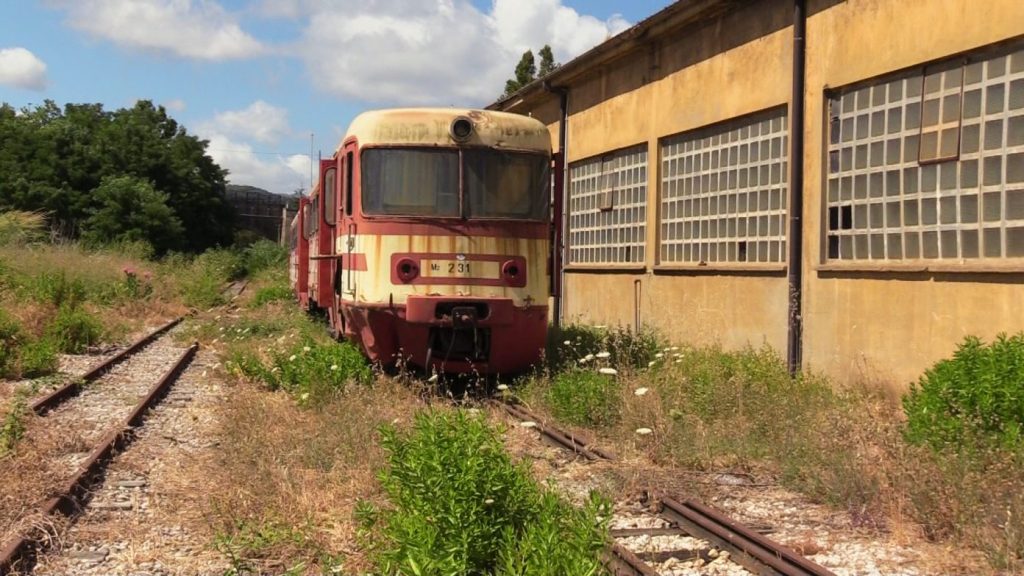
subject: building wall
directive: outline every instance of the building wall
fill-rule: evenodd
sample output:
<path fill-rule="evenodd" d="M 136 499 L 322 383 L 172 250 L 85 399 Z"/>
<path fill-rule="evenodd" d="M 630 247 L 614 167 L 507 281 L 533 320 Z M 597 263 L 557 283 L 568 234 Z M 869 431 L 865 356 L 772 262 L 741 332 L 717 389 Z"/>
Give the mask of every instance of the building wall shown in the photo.
<path fill-rule="evenodd" d="M 625 58 L 572 88 L 569 99 L 568 160 L 570 164 L 621 148 L 642 145 L 647 149 L 647 214 L 645 262 L 628 266 L 570 265 L 565 281 L 564 302 L 566 318 L 598 324 L 633 326 L 639 306 L 640 322 L 678 340 L 704 344 L 718 343 L 731 347 L 768 343 L 777 348 L 784 348 L 786 331 L 786 281 L 782 264 L 770 270 L 755 266 L 715 266 L 666 271 L 658 260 L 659 139 L 789 103 L 791 42 L 784 2 L 763 2 L 664 43 L 639 58 Z"/>
<path fill-rule="evenodd" d="M 1018 0 L 808 0 L 805 106 L 803 289 L 803 365 L 845 382 L 868 378 L 901 390 L 938 359 L 949 355 L 966 334 L 988 337 L 1024 329 L 1024 258 L 891 258 L 846 261 L 831 253 L 832 216 L 841 212 L 826 201 L 832 160 L 830 99 L 885 79 L 892 74 L 913 73 L 982 48 L 1005 45 L 1024 47 L 1024 4 Z M 706 262 L 667 266 L 660 253 L 659 186 L 664 168 L 659 160 L 663 139 L 789 105 L 792 63 L 792 1 L 758 0 L 717 19 L 670 34 L 570 82 L 568 158 L 571 168 L 636 145 L 647 153 L 647 219 L 644 261 L 617 265 L 569 264 L 564 292 L 565 318 L 597 324 L 633 326 L 638 313 L 643 326 L 656 328 L 675 341 L 698 344 L 717 343 L 732 348 L 765 343 L 784 353 L 786 344 L 788 299 L 784 260 L 767 262 Z M 1012 134 L 1006 144 L 1004 178 L 1011 183 L 1020 167 Z M 553 140 L 557 141 L 557 96 L 534 108 L 549 123 Z M 1008 182 L 1002 207 L 1005 221 L 1012 209 Z M 956 189 L 940 193 L 957 197 L 972 190 Z M 1018 92 L 1007 83 L 1009 107 Z M 1009 244 L 1007 229 L 1018 222 L 1004 223 L 1003 242 Z M 529 113 L 531 104 L 513 111 Z"/>
<path fill-rule="evenodd" d="M 918 0 L 911 2 L 892 0 L 849 0 L 809 16 L 807 30 L 805 201 L 804 364 L 840 379 L 872 378 L 902 390 L 938 359 L 948 356 L 967 334 L 989 339 L 999 333 L 1024 330 L 1024 274 L 1009 271 L 1024 270 L 1020 262 L 963 260 L 840 263 L 829 265 L 823 242 L 826 155 L 823 148 L 827 138 L 825 88 L 855 84 L 939 60 L 1024 35 L 1024 4 L 1018 0 Z"/>

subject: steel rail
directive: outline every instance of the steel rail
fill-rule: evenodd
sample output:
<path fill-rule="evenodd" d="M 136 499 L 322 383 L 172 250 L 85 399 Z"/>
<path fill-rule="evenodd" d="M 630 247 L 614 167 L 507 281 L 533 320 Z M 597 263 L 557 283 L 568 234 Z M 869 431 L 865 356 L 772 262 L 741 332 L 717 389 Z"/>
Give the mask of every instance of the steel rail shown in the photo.
<path fill-rule="evenodd" d="M 608 552 L 605 553 L 605 561 L 606 565 L 615 576 L 660 576 L 660 574 L 631 551 L 625 547 L 618 543 L 612 543 Z"/>
<path fill-rule="evenodd" d="M 590 460 L 597 460 L 608 459 L 588 448 L 574 436 L 544 424 L 535 416 L 524 409 L 514 405 L 499 401 L 498 404 L 508 413 L 519 420 L 532 422 L 538 431 L 559 445 Z"/>
<path fill-rule="evenodd" d="M 767 538 L 746 526 L 725 516 L 709 507 L 693 500 L 677 501 L 661 494 L 658 498 L 662 515 L 673 521 L 693 535 L 707 540 L 722 548 L 730 551 L 732 560 L 750 571 L 763 576 L 836 576 L 833 572 L 813 562 L 784 546 Z"/>
<path fill-rule="evenodd" d="M 198 349 L 197 342 L 184 351 L 175 363 L 160 379 L 120 425 L 108 433 L 70 480 L 65 483 L 58 495 L 48 500 L 40 512 L 45 517 L 58 513 L 70 518 L 79 512 L 87 498 L 90 486 L 100 477 L 116 452 L 122 450 L 133 440 L 135 429 L 141 426 L 147 411 L 159 402 L 192 360 Z M 28 535 L 23 534 L 7 543 L 0 551 L 0 576 L 6 576 L 30 569 L 38 552 L 38 543 Z"/>
<path fill-rule="evenodd" d="M 95 365 L 83 375 L 67 383 L 61 387 L 34 401 L 30 406 L 33 412 L 39 415 L 44 415 L 68 399 L 77 395 L 81 390 L 84 384 L 96 380 L 114 366 L 123 361 L 180 323 L 185 317 L 178 317 L 137 340 L 129 346 L 112 357 Z"/>

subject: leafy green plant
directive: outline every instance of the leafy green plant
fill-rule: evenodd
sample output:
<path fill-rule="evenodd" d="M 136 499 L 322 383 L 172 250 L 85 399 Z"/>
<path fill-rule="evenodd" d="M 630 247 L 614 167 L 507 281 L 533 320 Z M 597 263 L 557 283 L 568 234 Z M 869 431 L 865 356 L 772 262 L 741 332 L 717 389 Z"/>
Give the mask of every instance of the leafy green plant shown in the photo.
<path fill-rule="evenodd" d="M 17 443 L 23 435 L 25 430 L 24 419 L 27 414 L 27 404 L 25 392 L 20 389 L 16 394 L 0 426 L 0 458 L 2 458 L 12 451 Z"/>
<path fill-rule="evenodd" d="M 548 333 L 547 347 L 545 352 L 548 370 L 553 373 L 564 371 L 576 365 L 581 358 L 603 352 L 608 352 L 610 364 L 618 368 L 645 368 L 659 350 L 661 342 L 657 334 L 651 331 L 635 332 L 627 328 L 617 327 L 612 329 L 579 325 L 569 325 L 558 328 L 550 327 Z"/>
<path fill-rule="evenodd" d="M 284 548 L 304 548 L 312 544 L 304 531 L 280 522 L 268 520 L 258 521 L 238 520 L 230 531 L 224 531 L 217 534 L 214 540 L 214 547 L 228 558 L 232 568 L 226 574 L 233 575 L 249 574 L 258 568 L 253 559 L 273 557 L 274 554 Z M 288 569 L 282 574 L 297 575 L 305 574 L 304 565 L 300 564 Z"/>
<path fill-rule="evenodd" d="M 18 356 L 17 352 L 24 338 L 21 327 L 14 319 L 7 315 L 7 313 L 0 309 L 0 375 L 10 375 Z"/>
<path fill-rule="evenodd" d="M 73 354 L 79 354 L 100 341 L 103 334 L 102 324 L 93 316 L 83 309 L 66 306 L 62 306 L 46 330 L 46 338 L 61 352 Z"/>
<path fill-rule="evenodd" d="M 288 260 L 288 252 L 285 247 L 275 242 L 264 239 L 260 239 L 246 247 L 243 252 L 244 265 L 249 274 L 254 274 L 266 270 L 274 268 L 283 268 Z"/>
<path fill-rule="evenodd" d="M 333 394 L 343 390 L 350 381 L 369 384 L 373 374 L 363 355 L 350 343 L 331 343 L 323 344 L 307 339 L 283 352 L 274 352 L 268 367 L 250 352 L 238 352 L 232 358 L 232 368 L 244 377 L 261 382 L 272 390 L 281 389 L 293 395 L 304 405 L 315 405 L 327 399 Z"/>
<path fill-rule="evenodd" d="M 929 369 L 903 398 L 903 407 L 908 419 L 906 437 L 911 442 L 928 444 L 937 450 L 949 445 L 960 445 L 978 440 L 983 442 L 992 441 L 1009 448 L 1021 446 L 1024 441 L 1024 332 L 1012 336 L 1000 335 L 990 345 L 975 337 L 967 337 L 950 359 L 941 360 Z"/>
<path fill-rule="evenodd" d="M 252 304 L 253 307 L 260 307 L 272 302 L 284 301 L 286 302 L 294 299 L 294 294 L 291 288 L 285 285 L 273 285 L 259 289 L 255 295 Z"/>
<path fill-rule="evenodd" d="M 27 342 L 19 349 L 18 371 L 21 376 L 31 378 L 51 374 L 58 369 L 57 347 L 53 342 L 45 338 Z"/>
<path fill-rule="evenodd" d="M 84 282 L 78 278 L 69 278 L 65 272 L 62 270 L 58 272 L 45 272 L 29 279 L 26 287 L 29 291 L 31 296 L 38 301 L 48 303 L 57 308 L 62 307 L 75 308 L 87 299 L 87 288 Z"/>
<path fill-rule="evenodd" d="M 605 426 L 613 424 L 618 420 L 621 408 L 621 390 L 614 376 L 585 369 L 575 369 L 555 376 L 547 393 L 547 401 L 554 415 L 561 420 L 574 424 L 596 426 Z"/>
<path fill-rule="evenodd" d="M 575 513 L 567 504 L 534 484 L 526 467 L 512 463 L 496 431 L 488 426 L 483 418 L 459 412 L 428 411 L 417 414 L 411 430 L 403 432 L 389 425 L 381 429 L 382 445 L 388 454 L 388 465 L 380 474 L 381 483 L 393 507 L 381 510 L 364 504 L 357 511 L 364 530 L 377 535 L 376 552 L 380 573 L 428 575 L 457 574 L 552 574 L 577 575 L 603 573 L 598 554 L 607 536 L 607 521 L 598 520 L 599 515 L 607 516 L 607 506 L 595 498 L 593 505 Z M 526 569 L 550 564 L 553 571 L 534 572 Z"/>

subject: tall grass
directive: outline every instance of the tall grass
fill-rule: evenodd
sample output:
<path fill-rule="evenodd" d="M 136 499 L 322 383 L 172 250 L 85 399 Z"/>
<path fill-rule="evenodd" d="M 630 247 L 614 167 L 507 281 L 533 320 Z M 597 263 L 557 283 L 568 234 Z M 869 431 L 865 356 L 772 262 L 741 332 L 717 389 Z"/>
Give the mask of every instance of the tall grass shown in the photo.
<path fill-rule="evenodd" d="M 46 219 L 44 214 L 39 212 L 13 211 L 0 212 L 0 246 L 13 245 L 22 245 L 43 240 L 46 234 Z"/>

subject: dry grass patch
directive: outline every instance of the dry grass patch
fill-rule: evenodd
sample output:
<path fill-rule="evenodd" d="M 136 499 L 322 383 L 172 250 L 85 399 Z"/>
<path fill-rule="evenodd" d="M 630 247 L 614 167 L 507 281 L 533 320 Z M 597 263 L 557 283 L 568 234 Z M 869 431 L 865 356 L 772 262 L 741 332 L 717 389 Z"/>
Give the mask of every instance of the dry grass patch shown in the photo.
<path fill-rule="evenodd" d="M 359 545 L 353 515 L 357 501 L 378 498 L 379 487 L 375 476 L 385 459 L 377 440 L 377 429 L 381 424 L 406 421 L 423 404 L 407 386 L 381 378 L 370 387 L 352 386 L 314 409 L 300 408 L 292 398 L 282 393 L 266 393 L 246 384 L 233 388 L 232 402 L 225 405 L 219 438 L 225 449 L 215 471 L 220 489 L 212 495 L 211 521 L 219 535 L 219 549 L 231 558 L 237 570 L 257 569 L 280 573 L 291 570 L 301 573 L 343 565 L 348 573 L 369 568 Z"/>

